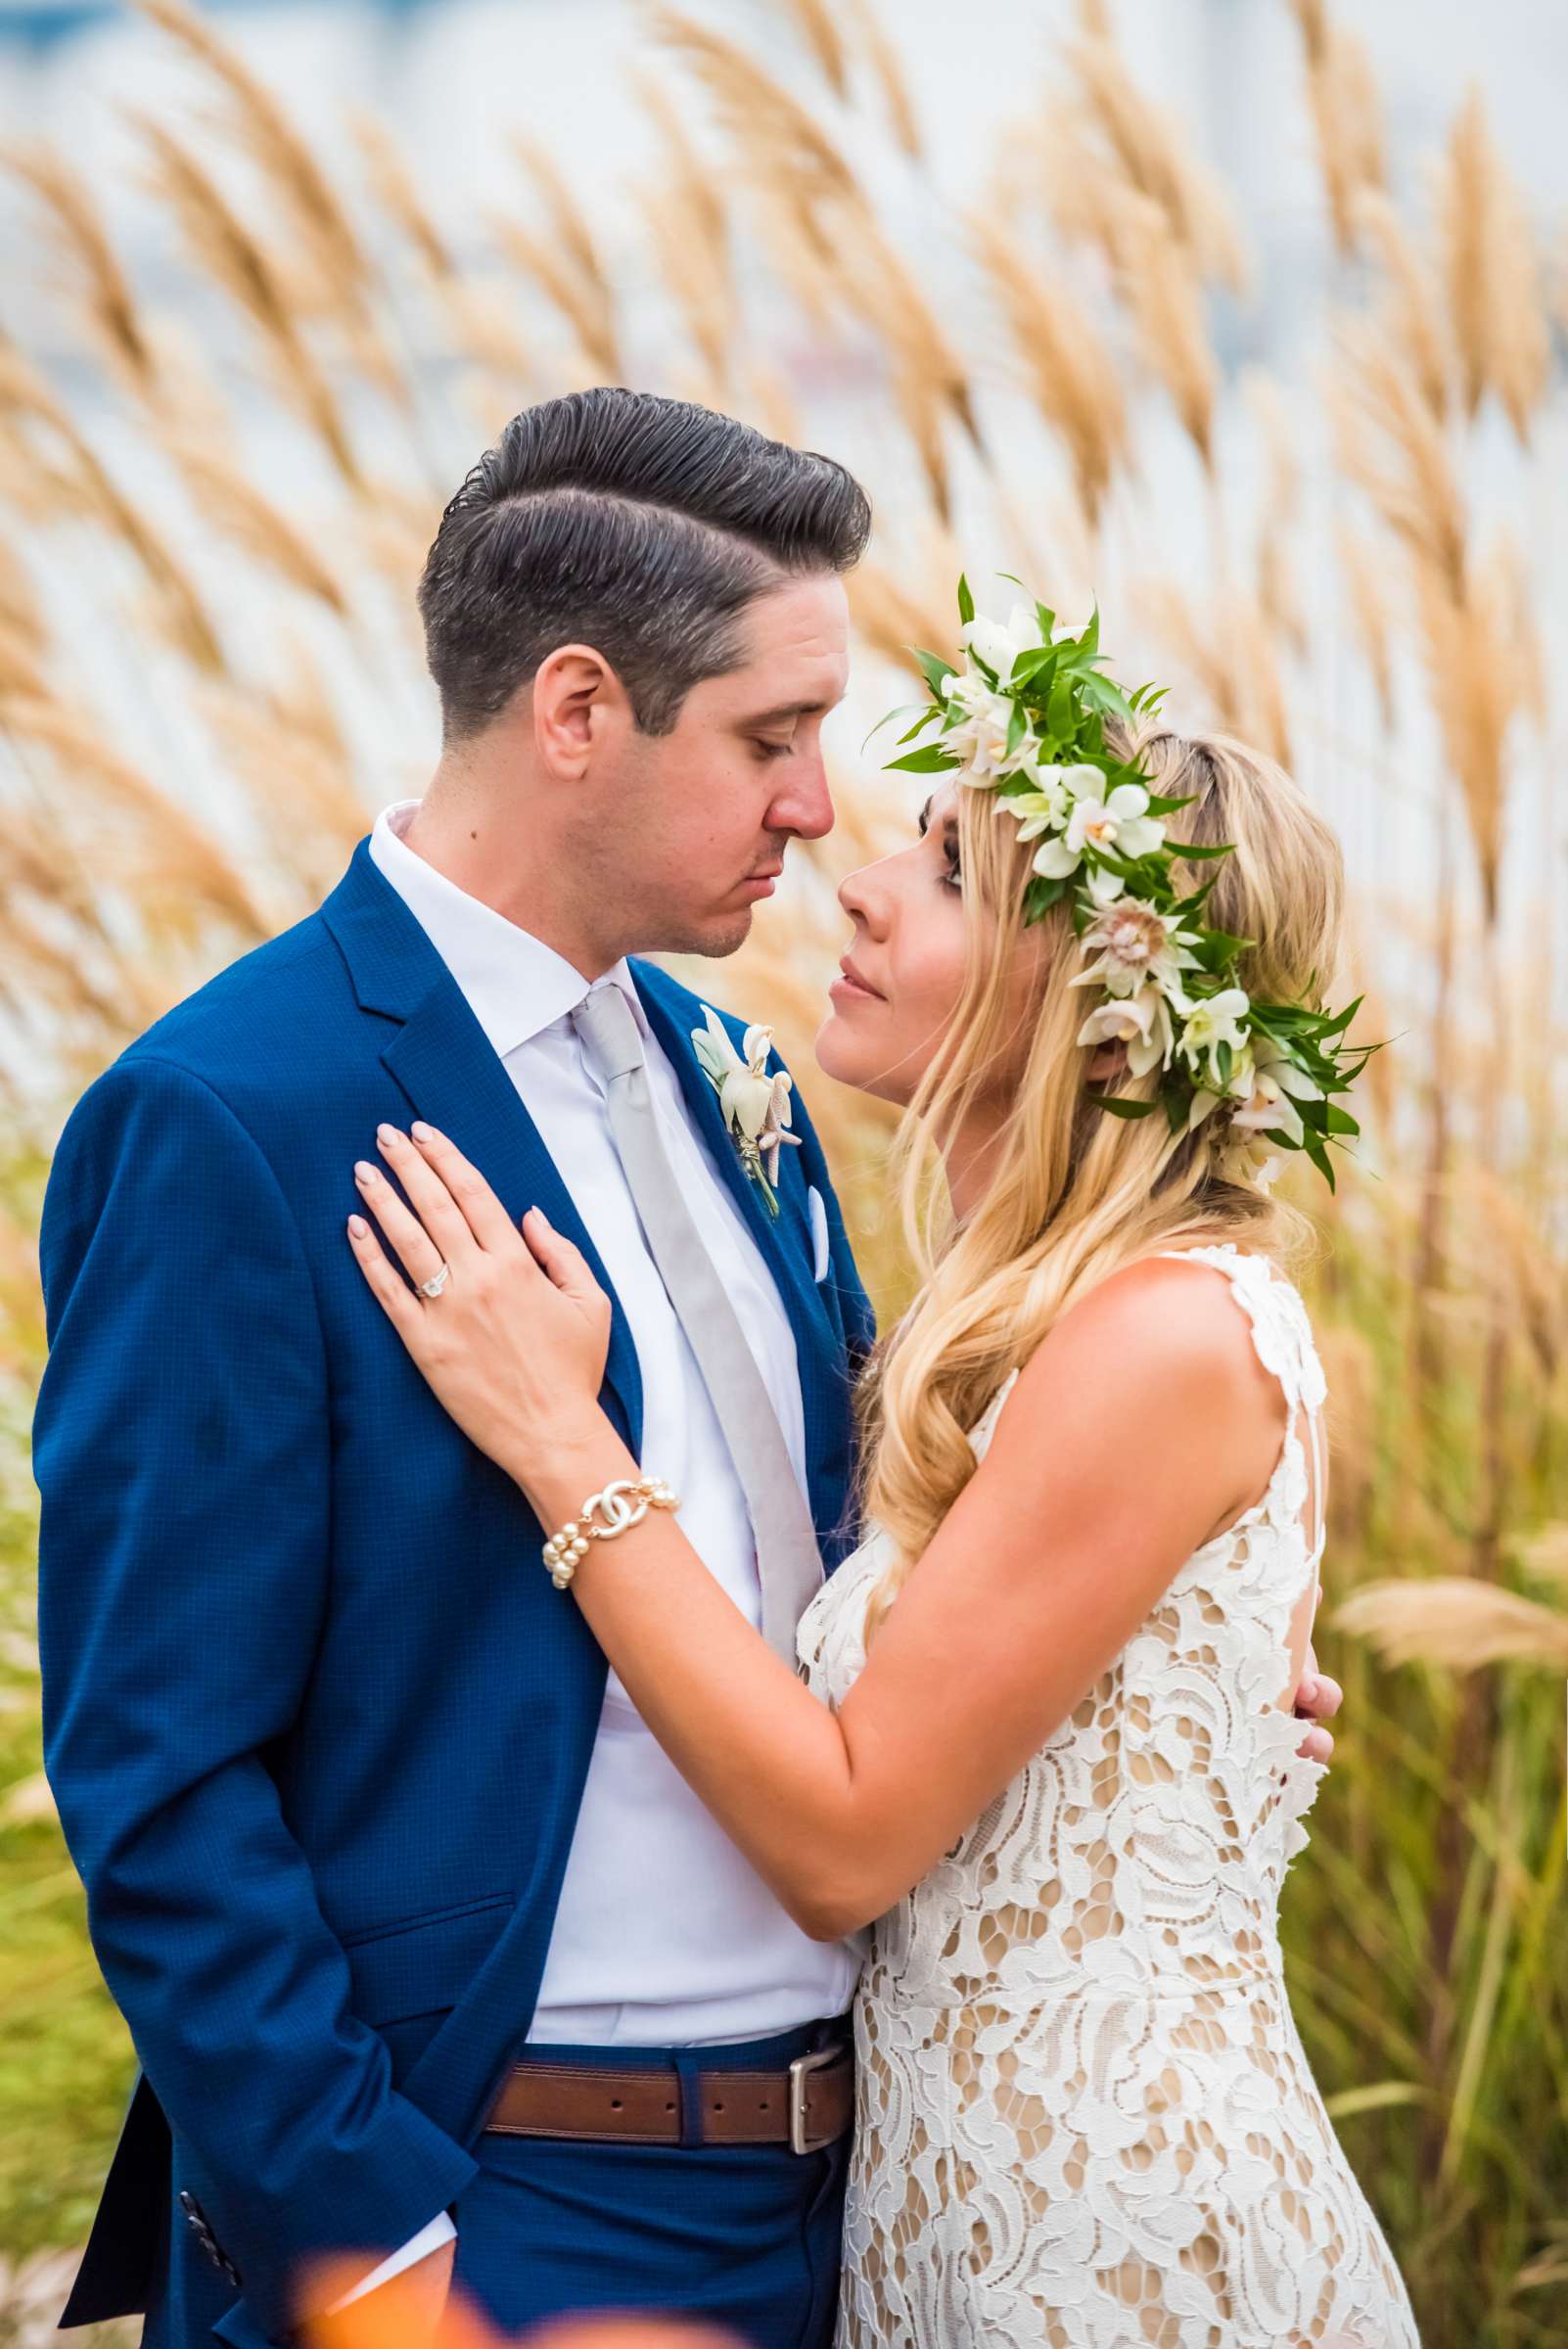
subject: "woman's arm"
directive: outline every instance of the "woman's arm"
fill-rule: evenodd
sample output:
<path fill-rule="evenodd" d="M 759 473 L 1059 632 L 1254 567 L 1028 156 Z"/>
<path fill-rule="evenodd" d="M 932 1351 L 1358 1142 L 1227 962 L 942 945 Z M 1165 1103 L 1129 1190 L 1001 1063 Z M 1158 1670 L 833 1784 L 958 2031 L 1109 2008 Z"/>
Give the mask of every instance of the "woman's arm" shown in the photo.
<path fill-rule="evenodd" d="M 1150 1260 L 1109 1279 L 1068 1313 L 1024 1368 L 986 1454 L 887 1618 L 866 1668 L 837 1715 L 817 1701 L 751 1628 L 667 1515 L 588 1549 L 571 1589 L 650 1730 L 799 1923 L 817 1938 L 834 1939 L 879 1915 L 926 1872 L 1096 1684 L 1191 1552 L 1263 1491 L 1277 1455 L 1284 1414 L 1278 1387 L 1263 1368 L 1223 1281 Z M 454 1268 L 447 1291 L 429 1308 L 414 1296 L 365 1228 L 351 1239 L 372 1285 L 438 1394 L 476 1441 L 511 1472 L 551 1533 L 607 1482 L 641 1472 L 596 1403 L 609 1309 L 579 1254 L 532 1210 L 519 1235 L 449 1143 L 437 1136 L 416 1151 L 400 1142 L 386 1151 L 421 1215 L 410 1218 L 384 1181 L 362 1186 L 392 1245 L 416 1280 L 435 1267 L 418 1253 L 427 1227 Z"/>

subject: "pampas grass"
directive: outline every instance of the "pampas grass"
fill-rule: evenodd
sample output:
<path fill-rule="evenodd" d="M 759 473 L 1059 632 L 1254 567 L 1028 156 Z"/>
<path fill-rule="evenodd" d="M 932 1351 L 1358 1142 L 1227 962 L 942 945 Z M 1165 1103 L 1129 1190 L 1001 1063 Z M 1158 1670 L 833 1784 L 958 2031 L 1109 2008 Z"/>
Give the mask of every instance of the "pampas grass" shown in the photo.
<path fill-rule="evenodd" d="M 1308 96 L 1332 228 L 1340 252 L 1348 254 L 1356 246 L 1365 216 L 1360 208 L 1367 192 L 1382 189 L 1386 175 L 1382 108 L 1368 55 L 1359 36 L 1331 15 L 1326 0 L 1291 0 L 1306 51 Z"/>
<path fill-rule="evenodd" d="M 1009 569 L 1078 617 L 1097 594 L 1120 674 L 1170 676 L 1176 722 L 1225 724 L 1299 763 L 1351 839 L 1360 1035 L 1395 1036 L 1360 1088 L 1367 1139 L 1330 1205 L 1314 1301 L 1334 1404 L 1323 1662 L 1349 1682 L 1344 1740 L 1284 1905 L 1297 2016 L 1349 2150 L 1409 2275 L 1429 2348 L 1547 2349 L 1568 2262 L 1568 1998 L 1561 1971 L 1563 1587 L 1568 1586 L 1568 1170 L 1552 974 L 1562 897 L 1542 745 L 1562 722 L 1535 611 L 1553 549 L 1498 528 L 1483 442 L 1539 467 L 1560 400 L 1535 234 L 1476 99 L 1456 108 L 1426 198 L 1395 187 L 1364 47 L 1321 0 L 1294 0 L 1303 78 L 1281 137 L 1317 149 L 1331 250 L 1333 321 L 1288 379 L 1238 387 L 1209 329 L 1213 297 L 1246 303 L 1252 260 L 1230 192 L 1130 70 L 1103 0 L 1082 0 L 1042 87 L 1000 92 L 992 181 L 934 217 L 896 11 L 776 0 L 772 23 L 712 7 L 645 10 L 630 65 L 654 138 L 630 207 L 528 144 L 501 218 L 455 219 L 375 116 L 354 112 L 328 166 L 212 19 L 169 0 L 141 12 L 189 69 L 191 102 L 132 117 L 164 246 L 203 332 L 150 300 L 110 238 L 98 183 L 35 145 L 4 159 L 61 262 L 48 293 L 50 364 L 0 338 L 0 1092 L 9 1126 L 0 1165 L 0 1884 L 21 1949 L 1 1969 L 0 2091 L 0 2217 L 19 2250 L 80 2238 L 116 2117 L 127 2052 L 91 1966 L 74 1881 L 38 1795 L 24 1415 L 42 1346 L 29 1260 L 50 1135 L 67 1101 L 124 1041 L 208 972 L 319 901 L 377 805 L 422 788 L 434 740 L 412 589 L 442 505 L 470 458 L 526 399 L 610 377 L 701 396 L 855 464 L 878 503 L 877 544 L 848 584 L 865 718 L 908 695 L 907 647 L 954 652 L 959 562 L 989 601 Z M 795 852 L 792 884 L 722 977 L 726 998 L 767 1006 L 789 1058 L 804 1061 L 845 928 L 838 880 L 907 837 L 912 796 L 883 774 L 858 701 L 834 763 L 835 833 Z M 867 1271 L 886 1313 L 908 1281 L 883 1200 L 886 1110 L 807 1078 Z M 300 458 L 285 488 L 258 455 L 257 401 Z M 1335 591 L 1312 598 L 1300 558 L 1332 547 Z"/>
<path fill-rule="evenodd" d="M 1521 440 L 1525 440 L 1548 378 L 1549 352 L 1540 259 L 1525 209 L 1490 127 L 1479 92 L 1472 91 L 1454 122 L 1441 179 L 1441 216 L 1446 285 L 1465 406 L 1473 417 L 1488 390 L 1498 395 Z"/>

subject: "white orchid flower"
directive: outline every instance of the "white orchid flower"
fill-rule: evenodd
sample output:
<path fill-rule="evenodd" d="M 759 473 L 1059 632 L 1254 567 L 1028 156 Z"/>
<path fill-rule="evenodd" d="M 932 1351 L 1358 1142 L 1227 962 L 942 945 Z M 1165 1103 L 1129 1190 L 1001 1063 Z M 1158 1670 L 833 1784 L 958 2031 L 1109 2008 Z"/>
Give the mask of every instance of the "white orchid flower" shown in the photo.
<path fill-rule="evenodd" d="M 1265 1074 L 1255 1073 L 1252 1089 L 1242 1107 L 1232 1113 L 1232 1127 L 1241 1131 L 1267 1132 L 1276 1130 L 1284 1134 L 1298 1147 L 1303 1143 L 1305 1129 L 1299 1112 L 1274 1079 Z"/>
<path fill-rule="evenodd" d="M 1019 654 L 1039 648 L 1044 641 L 1034 605 L 1019 602 L 1015 603 L 1005 624 L 979 614 L 960 630 L 960 641 L 964 648 L 992 669 L 1001 685 L 1007 684 Z"/>
<path fill-rule="evenodd" d="M 1122 783 L 1108 790 L 1108 776 L 1097 766 L 1082 763 L 1063 769 L 1061 779 L 1073 798 L 1064 838 L 1043 843 L 1035 860 L 1035 870 L 1050 878 L 1068 878 L 1079 870 L 1087 849 L 1103 849 L 1130 860 L 1152 852 L 1164 845 L 1164 823 L 1148 815 L 1149 793 L 1141 784 Z M 1086 879 L 1096 904 L 1106 905 L 1122 896 L 1123 877 L 1091 862 Z"/>
<path fill-rule="evenodd" d="M 1248 1036 L 1242 1024 L 1251 1006 L 1246 990 L 1234 986 L 1214 995 L 1193 1000 L 1185 1013 L 1179 1043 L 1180 1052 L 1194 1076 L 1204 1081 L 1205 1090 L 1218 1099 L 1235 1087 L 1238 1076 L 1252 1077 L 1253 1065 Z M 1221 1079 L 1217 1054 L 1222 1044 L 1228 1045 L 1234 1059 L 1229 1082 Z"/>
<path fill-rule="evenodd" d="M 1006 810 L 1018 820 L 1018 840 L 1027 842 L 1049 830 L 1059 830 L 1066 821 L 1071 802 L 1062 780 L 1063 770 L 1058 766 L 1021 758 L 1017 762 L 1019 769 L 1030 777 L 1035 787 L 1028 792 L 1012 794 L 1004 803 Z"/>
<path fill-rule="evenodd" d="M 1190 950 L 1195 935 L 1180 928 L 1181 916 L 1161 914 L 1155 906 L 1124 896 L 1108 906 L 1084 934 L 1081 944 L 1084 953 L 1098 951 L 1099 958 L 1070 983 L 1076 987 L 1101 983 L 1112 995 L 1130 996 L 1151 981 L 1163 990 L 1179 1011 L 1187 1007 L 1179 977 L 1183 970 L 1199 967 L 1197 957 Z"/>
<path fill-rule="evenodd" d="M 960 780 L 973 784 L 990 784 L 997 774 L 1011 771 L 1021 759 L 1039 747 L 1027 735 L 1011 759 L 1006 752 L 1015 705 L 1008 696 L 994 692 L 975 675 L 945 678 L 945 691 L 947 705 L 964 713 L 960 722 L 946 731 L 940 747 L 963 758 L 967 763 Z"/>
<path fill-rule="evenodd" d="M 788 1130 L 792 1122 L 792 1080 L 788 1073 L 779 1070 L 771 1079 L 771 1095 L 765 1119 L 756 1140 L 762 1172 L 771 1184 L 776 1185 L 778 1177 L 778 1164 L 782 1145 L 801 1146 L 801 1138 Z"/>
<path fill-rule="evenodd" d="M 727 1031 L 713 1008 L 704 1006 L 706 1031 L 695 1032 L 694 1039 L 700 1064 L 718 1093 L 725 1124 L 744 1140 L 755 1142 L 766 1126 L 775 1081 L 764 1073 L 771 1048 L 773 1032 L 770 1026 L 754 1025 L 746 1029 L 742 1052 L 738 1052 Z"/>
<path fill-rule="evenodd" d="M 1232 1127 L 1239 1131 L 1261 1133 L 1275 1130 L 1287 1136 L 1294 1145 L 1301 1148 L 1305 1137 L 1304 1123 L 1295 1105 L 1296 1100 L 1322 1098 L 1320 1086 L 1292 1061 L 1288 1053 L 1273 1039 L 1261 1036 L 1252 1039 L 1254 1067 L 1251 1089 L 1241 1108 L 1232 1115 Z"/>
<path fill-rule="evenodd" d="M 773 1028 L 760 1023 L 747 1027 L 739 1052 L 717 1013 L 704 1005 L 704 1026 L 690 1032 L 697 1062 L 718 1096 L 721 1115 L 748 1176 L 759 1183 L 768 1213 L 776 1217 L 778 1205 L 775 1189 L 782 1147 L 800 1145 L 802 1138 L 791 1133 L 793 1081 L 786 1071 L 767 1072 L 766 1064 L 772 1050 Z"/>
<path fill-rule="evenodd" d="M 1114 998 L 1092 1009 L 1080 1031 L 1077 1041 L 1082 1047 L 1115 1040 L 1125 1045 L 1129 1073 L 1135 1078 L 1142 1077 L 1157 1065 L 1169 1067 L 1176 1038 L 1169 1005 L 1157 988 L 1151 985 L 1130 995 Z"/>

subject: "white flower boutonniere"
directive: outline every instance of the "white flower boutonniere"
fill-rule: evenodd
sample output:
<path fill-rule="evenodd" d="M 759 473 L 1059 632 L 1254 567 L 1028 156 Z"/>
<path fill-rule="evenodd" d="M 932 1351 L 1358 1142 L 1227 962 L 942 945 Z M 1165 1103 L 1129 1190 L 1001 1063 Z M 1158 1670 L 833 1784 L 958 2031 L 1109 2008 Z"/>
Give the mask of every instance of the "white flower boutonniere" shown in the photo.
<path fill-rule="evenodd" d="M 790 1131 L 792 1079 L 783 1070 L 768 1074 L 765 1065 L 772 1049 L 772 1028 L 754 1024 L 745 1031 L 743 1053 L 739 1053 L 716 1012 L 704 1005 L 705 1025 L 690 1032 L 698 1064 L 718 1096 L 721 1113 L 748 1177 L 759 1185 L 770 1217 L 778 1216 L 777 1172 L 782 1145 L 799 1146 L 800 1138 Z"/>

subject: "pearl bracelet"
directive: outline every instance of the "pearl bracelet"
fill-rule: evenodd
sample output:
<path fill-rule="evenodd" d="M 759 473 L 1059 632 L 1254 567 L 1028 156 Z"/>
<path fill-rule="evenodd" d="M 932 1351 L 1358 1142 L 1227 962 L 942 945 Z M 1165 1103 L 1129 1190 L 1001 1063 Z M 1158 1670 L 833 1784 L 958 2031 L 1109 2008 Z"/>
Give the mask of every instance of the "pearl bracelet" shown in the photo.
<path fill-rule="evenodd" d="M 570 1521 L 543 1545 L 543 1561 L 557 1589 L 567 1589 L 579 1561 L 586 1553 L 590 1541 L 610 1540 L 642 1520 L 650 1506 L 672 1511 L 680 1506 L 679 1497 L 663 1478 L 618 1479 L 584 1500 L 577 1518 Z"/>

